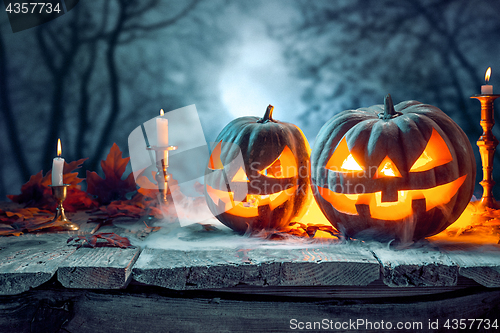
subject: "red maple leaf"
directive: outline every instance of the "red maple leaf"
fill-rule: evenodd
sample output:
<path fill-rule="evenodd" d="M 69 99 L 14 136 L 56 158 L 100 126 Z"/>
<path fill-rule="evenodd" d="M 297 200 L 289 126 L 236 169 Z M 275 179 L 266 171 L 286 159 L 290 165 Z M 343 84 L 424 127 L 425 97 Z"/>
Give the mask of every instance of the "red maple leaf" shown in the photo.
<path fill-rule="evenodd" d="M 130 159 L 130 157 L 122 158 L 122 153 L 117 144 L 115 142 L 106 158 L 107 159 L 101 161 L 101 165 L 104 175 L 104 179 L 99 176 L 96 172 L 87 171 L 87 192 L 97 197 L 97 201 L 101 204 L 108 204 L 113 201 L 126 199 L 126 194 L 136 191 L 136 185 L 134 179 L 133 173 L 131 173 L 124 179 L 122 179 L 123 174 Z"/>
<path fill-rule="evenodd" d="M 80 184 L 84 179 L 82 178 L 78 178 L 78 172 L 72 172 L 80 168 L 82 165 L 88 158 L 82 158 L 84 159 L 79 159 L 79 160 L 68 163 L 67 164 L 65 160 L 63 171 L 64 170 L 63 178 L 64 184 L 68 184 L 76 186 Z"/>
<path fill-rule="evenodd" d="M 30 177 L 30 180 L 21 186 L 21 194 L 17 195 L 8 195 L 7 197 L 14 202 L 31 207 L 37 207 L 43 209 L 54 210 L 57 204 L 52 195 L 52 191 L 49 185 L 51 185 L 51 169 L 44 176 L 42 171 Z M 68 212 L 73 212 L 79 209 L 86 209 L 96 206 L 95 202 L 82 190 L 79 184 L 84 180 L 78 177 L 78 172 L 73 172 L 81 167 L 86 158 L 68 163 L 64 162 L 63 173 L 63 179 L 65 184 L 69 184 L 68 195 L 64 203 L 64 207 Z"/>
<path fill-rule="evenodd" d="M 41 171 L 36 174 L 31 176 L 28 182 L 22 185 L 21 190 L 21 194 L 17 195 L 7 195 L 8 198 L 14 202 L 28 206 L 34 206 L 42 208 L 50 207 L 51 206 L 55 206 L 55 201 L 52 197 L 50 188 L 49 188 L 51 176 L 50 170 L 44 177 L 42 171 Z"/>

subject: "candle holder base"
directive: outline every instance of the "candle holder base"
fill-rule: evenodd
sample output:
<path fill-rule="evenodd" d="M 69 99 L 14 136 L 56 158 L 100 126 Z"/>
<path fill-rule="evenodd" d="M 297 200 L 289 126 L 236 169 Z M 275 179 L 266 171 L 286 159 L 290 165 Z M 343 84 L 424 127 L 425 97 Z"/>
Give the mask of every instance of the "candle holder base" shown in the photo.
<path fill-rule="evenodd" d="M 57 202 L 58 206 L 56 208 L 56 212 L 53 220 L 49 222 L 49 225 L 59 222 L 57 226 L 67 230 L 74 231 L 79 229 L 79 225 L 72 222 L 66 217 L 63 206 L 63 203 L 67 196 L 67 188 L 71 185 L 67 184 L 61 185 L 48 185 L 52 188 L 52 193 Z"/>
<path fill-rule="evenodd" d="M 481 198 L 481 199 L 477 205 L 476 204 L 477 209 L 481 211 L 485 211 L 487 208 L 492 209 L 496 209 L 494 210 L 500 209 L 500 204 L 493 198 Z"/>

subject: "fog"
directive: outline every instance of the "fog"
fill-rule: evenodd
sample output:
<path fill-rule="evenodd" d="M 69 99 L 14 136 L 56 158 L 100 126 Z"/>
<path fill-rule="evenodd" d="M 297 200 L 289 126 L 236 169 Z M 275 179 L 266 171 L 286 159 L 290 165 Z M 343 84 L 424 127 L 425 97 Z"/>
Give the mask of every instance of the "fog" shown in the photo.
<path fill-rule="evenodd" d="M 480 92 L 486 67 L 491 66 L 493 70 L 491 84 L 500 88 L 499 38 L 500 34 L 500 2 L 495 0 L 469 1 L 465 0 L 335 1 L 272 0 L 247 2 L 230 0 L 159 1 L 88 0 L 80 2 L 71 10 L 57 19 L 13 34 L 5 11 L 0 18 L 0 91 L 1 107 L 0 128 L 0 196 L 19 193 L 20 187 L 32 174 L 50 169 L 58 137 L 63 141 L 63 156 L 69 161 L 87 157 L 83 170 L 95 170 L 115 141 L 128 157 L 127 138 L 134 129 L 156 116 L 161 108 L 167 111 L 195 104 L 206 140 L 213 141 L 221 129 L 234 118 L 245 115 L 262 116 L 268 104 L 275 105 L 275 119 L 294 123 L 302 129 L 312 146 L 319 128 L 331 117 L 342 110 L 382 104 L 385 94 L 391 93 L 395 103 L 405 100 L 417 100 L 439 107 L 457 122 L 468 135 L 475 151 L 478 170 L 477 183 L 483 177 L 476 142 L 481 133 L 479 103 L 469 97 Z M 500 179 L 498 151 L 495 158 L 495 178 Z M 481 196 L 481 187 L 477 185 L 475 196 Z M 496 125 L 493 133 L 500 138 L 500 131 Z"/>

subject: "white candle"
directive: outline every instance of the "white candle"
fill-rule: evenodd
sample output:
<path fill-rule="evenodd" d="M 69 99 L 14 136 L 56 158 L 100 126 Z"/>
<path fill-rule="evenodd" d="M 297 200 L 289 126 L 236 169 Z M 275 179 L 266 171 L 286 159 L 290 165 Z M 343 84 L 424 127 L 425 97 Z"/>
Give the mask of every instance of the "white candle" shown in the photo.
<path fill-rule="evenodd" d="M 164 118 L 160 118 L 164 116 L 164 112 L 162 108 L 160 111 L 160 117 L 156 118 L 157 138 L 157 145 L 160 147 L 164 147 L 168 146 L 168 119 Z"/>
<path fill-rule="evenodd" d="M 52 185 L 55 186 L 60 186 L 64 184 L 63 181 L 63 176 L 64 158 L 61 157 L 61 152 L 62 152 L 60 139 L 58 139 L 57 150 L 57 155 L 58 156 L 53 159 L 52 172 Z"/>
<path fill-rule="evenodd" d="M 486 84 L 481 86 L 481 94 L 488 95 L 494 94 L 493 93 L 493 86 L 491 85 Z M 489 67 L 486 72 L 485 75 L 485 82 L 488 83 L 491 73 L 491 67 Z"/>

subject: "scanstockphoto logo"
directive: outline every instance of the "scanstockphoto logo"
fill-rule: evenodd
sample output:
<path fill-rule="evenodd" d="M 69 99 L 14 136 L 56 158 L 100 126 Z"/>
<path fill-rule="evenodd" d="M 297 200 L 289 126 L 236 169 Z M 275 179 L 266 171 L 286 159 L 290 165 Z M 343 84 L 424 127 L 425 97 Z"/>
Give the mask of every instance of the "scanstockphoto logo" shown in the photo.
<path fill-rule="evenodd" d="M 165 147 L 170 146 L 178 149 L 168 151 L 168 166 L 167 171 L 175 181 L 168 185 L 171 191 L 173 203 L 181 225 L 204 221 L 214 217 L 206 203 L 205 197 L 201 195 L 198 186 L 204 182 L 204 177 L 210 153 L 195 104 L 164 113 L 164 115 L 153 118 L 134 129 L 129 136 L 128 141 L 132 170 L 137 186 L 148 189 L 158 189 L 154 174 L 158 173 L 157 158 L 165 160 L 164 155 L 157 155 L 155 150 L 150 147 Z"/>
<path fill-rule="evenodd" d="M 203 222 L 232 209 L 254 209 L 263 205 L 276 205 L 301 192 L 307 193 L 309 188 L 306 183 L 299 186 L 296 179 L 308 177 L 307 167 L 299 167 L 296 163 L 288 165 L 283 151 L 270 166 L 254 161 L 247 167 L 240 147 L 235 143 L 221 142 L 207 144 L 195 104 L 175 110 L 170 111 L 147 121 L 133 130 L 129 135 L 128 142 L 132 171 L 137 185 L 142 188 L 154 190 L 158 189 L 156 174 L 160 171 L 160 182 L 163 175 L 163 167 L 167 166 L 166 171 L 172 181 L 167 185 L 181 226 L 196 222 Z M 200 184 L 206 184 L 201 192 Z M 168 157 L 163 153 L 168 149 Z"/>
<path fill-rule="evenodd" d="M 79 0 L 61 0 L 39 1 L 35 2 L 31 1 L 22 1 L 4 0 L 5 10 L 8 16 L 11 27 L 14 33 L 18 32 L 37 26 L 55 19 L 63 15 L 72 9 L 78 4 Z"/>

